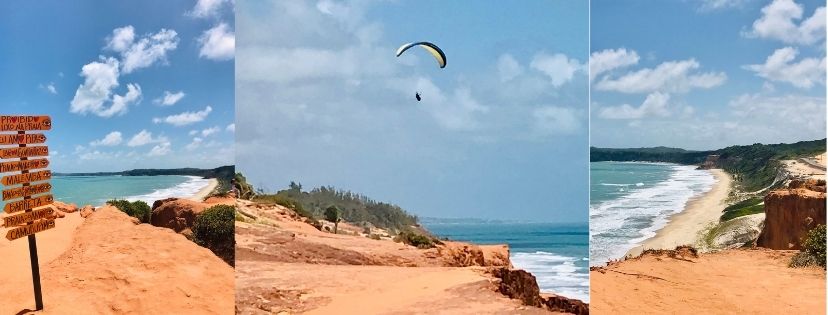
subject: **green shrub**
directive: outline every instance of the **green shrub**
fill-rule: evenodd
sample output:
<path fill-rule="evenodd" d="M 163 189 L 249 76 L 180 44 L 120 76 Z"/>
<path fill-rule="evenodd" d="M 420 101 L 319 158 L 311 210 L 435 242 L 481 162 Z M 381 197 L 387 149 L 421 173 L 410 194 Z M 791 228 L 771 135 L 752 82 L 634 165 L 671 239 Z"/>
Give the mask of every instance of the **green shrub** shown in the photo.
<path fill-rule="evenodd" d="M 282 195 L 257 195 L 251 200 L 259 203 L 274 203 L 283 206 L 292 210 L 301 216 L 311 219 L 315 219 L 313 215 L 304 209 L 302 204 L 293 199 Z"/>
<path fill-rule="evenodd" d="M 150 206 L 144 201 L 140 201 L 130 202 L 126 200 L 120 200 L 116 199 L 107 201 L 107 205 L 112 205 L 128 215 L 137 218 L 142 223 L 150 223 L 151 210 Z"/>
<path fill-rule="evenodd" d="M 381 240 L 381 236 L 378 234 L 371 234 L 367 236 L 370 237 L 368 238 L 375 240 Z"/>
<path fill-rule="evenodd" d="M 196 217 L 192 230 L 193 234 L 193 240 L 196 244 L 209 249 L 220 258 L 232 266 L 234 266 L 235 250 L 234 227 L 234 219 L 235 207 L 227 205 L 216 205 L 206 210 Z"/>
<path fill-rule="evenodd" d="M 788 267 L 803 267 L 819 265 L 815 257 L 811 255 L 806 252 L 800 252 L 793 256 L 790 263 Z"/>
<path fill-rule="evenodd" d="M 826 267 L 826 225 L 820 224 L 808 232 L 802 243 L 803 251 L 809 255 L 813 256 L 818 265 L 824 268 Z"/>
<path fill-rule="evenodd" d="M 432 248 L 436 246 L 433 241 L 430 237 L 411 231 L 402 231 L 395 237 L 394 241 L 417 247 L 423 249 Z"/>

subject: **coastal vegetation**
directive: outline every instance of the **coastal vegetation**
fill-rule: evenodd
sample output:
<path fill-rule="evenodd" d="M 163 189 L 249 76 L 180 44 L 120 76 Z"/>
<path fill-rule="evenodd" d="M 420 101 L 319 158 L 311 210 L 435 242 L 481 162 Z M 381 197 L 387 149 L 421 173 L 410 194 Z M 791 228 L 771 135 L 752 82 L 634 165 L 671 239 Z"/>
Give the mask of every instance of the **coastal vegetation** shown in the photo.
<path fill-rule="evenodd" d="M 151 210 L 150 206 L 145 202 L 141 200 L 132 202 L 125 200 L 116 199 L 107 201 L 107 204 L 115 207 L 121 211 L 132 217 L 136 218 L 142 223 L 150 223 Z"/>
<path fill-rule="evenodd" d="M 719 221 L 723 222 L 739 217 L 747 215 L 755 214 L 764 212 L 763 198 L 759 197 L 753 197 L 729 206 L 724 209 Z"/>
<path fill-rule="evenodd" d="M 376 201 L 366 196 L 346 190 L 342 190 L 327 186 L 318 187 L 304 192 L 301 183 L 291 182 L 287 189 L 281 190 L 272 195 L 260 190 L 251 200 L 257 202 L 267 202 L 279 204 L 294 210 L 300 215 L 315 220 L 325 217 L 325 210 L 332 206 L 338 207 L 341 220 L 354 223 L 367 222 L 377 227 L 391 230 L 395 233 L 418 224 L 418 219 L 397 205 Z"/>
<path fill-rule="evenodd" d="M 207 209 L 196 217 L 195 221 L 192 228 L 192 239 L 196 244 L 209 249 L 217 256 L 233 267 L 234 266 L 235 254 L 234 220 L 235 207 L 227 205 L 217 205 Z"/>
<path fill-rule="evenodd" d="M 590 162 L 607 161 L 634 161 L 663 162 L 693 165 L 701 164 L 710 156 L 716 155 L 717 157 L 713 163 L 714 167 L 721 168 L 734 176 L 741 190 L 750 192 L 763 189 L 776 184 L 776 178 L 782 167 L 780 160 L 811 156 L 824 152 L 826 148 L 826 139 L 805 141 L 788 144 L 764 144 L 758 143 L 750 145 L 732 146 L 716 150 L 696 151 L 664 147 L 619 149 L 590 147 Z"/>
<path fill-rule="evenodd" d="M 236 173 L 234 176 L 235 181 L 234 182 L 235 187 L 239 192 L 237 198 L 241 199 L 250 200 L 255 196 L 255 192 L 253 186 L 247 182 L 246 178 L 240 173 Z"/>
<path fill-rule="evenodd" d="M 803 249 L 793 257 L 790 263 L 790 267 L 802 267 L 814 265 L 821 266 L 822 268 L 826 268 L 826 225 L 820 224 L 809 231 L 802 241 Z"/>
<path fill-rule="evenodd" d="M 426 235 L 421 234 L 414 231 L 409 230 L 405 230 L 400 232 L 394 239 L 394 241 L 417 247 L 421 249 L 426 249 L 435 247 L 435 239 Z"/>

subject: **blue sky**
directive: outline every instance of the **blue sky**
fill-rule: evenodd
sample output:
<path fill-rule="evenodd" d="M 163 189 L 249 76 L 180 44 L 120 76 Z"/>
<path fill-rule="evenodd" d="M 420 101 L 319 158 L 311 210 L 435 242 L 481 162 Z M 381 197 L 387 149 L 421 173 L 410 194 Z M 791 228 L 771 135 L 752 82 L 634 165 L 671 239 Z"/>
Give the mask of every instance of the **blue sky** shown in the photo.
<path fill-rule="evenodd" d="M 321 1 L 238 2 L 236 24 L 239 36 L 237 67 L 237 167 L 256 185 L 272 191 L 285 188 L 290 181 L 300 181 L 306 188 L 327 185 L 359 192 L 381 201 L 393 202 L 420 216 L 467 217 L 584 223 L 587 219 L 588 60 L 588 7 L 585 1 L 528 1 L 509 6 L 497 0 L 468 3 L 437 1 Z M 448 66 L 439 70 L 435 60 L 423 50 L 416 47 L 397 59 L 393 52 L 403 43 L 424 40 L 433 42 L 446 51 Z M 414 100 L 415 91 L 422 93 L 423 102 Z"/>
<path fill-rule="evenodd" d="M 61 172 L 116 171 L 137 168 L 215 167 L 234 163 L 234 10 L 231 1 L 143 1 L 137 2 L 85 1 L 16 1 L 0 3 L 0 56 L 0 102 L 3 114 L 46 114 L 52 116 L 54 128 L 47 133 L 52 170 Z"/>
<path fill-rule="evenodd" d="M 593 73 L 591 100 L 591 145 L 602 147 L 668 146 L 695 149 L 712 149 L 739 144 L 792 142 L 825 138 L 825 1 L 779 0 L 622 1 L 592 0 L 591 48 Z"/>

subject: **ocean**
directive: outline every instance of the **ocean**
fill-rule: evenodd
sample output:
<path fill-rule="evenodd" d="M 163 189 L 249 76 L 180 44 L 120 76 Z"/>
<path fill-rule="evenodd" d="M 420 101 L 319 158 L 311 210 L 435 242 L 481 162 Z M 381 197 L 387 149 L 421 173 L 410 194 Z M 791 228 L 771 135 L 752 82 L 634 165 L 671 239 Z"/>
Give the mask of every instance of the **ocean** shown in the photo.
<path fill-rule="evenodd" d="M 452 240 L 466 241 L 478 244 L 509 244 L 512 264 L 517 268 L 527 270 L 535 276 L 542 292 L 552 293 L 589 302 L 588 244 L 589 224 L 524 223 L 477 220 L 471 219 L 451 219 L 425 218 L 420 221 L 429 231 L 441 237 L 447 237 Z"/>
<path fill-rule="evenodd" d="M 99 206 L 112 199 L 126 199 L 131 201 L 140 200 L 147 202 L 151 206 L 155 200 L 172 197 L 191 196 L 195 194 L 209 183 L 208 179 L 192 176 L 55 176 L 50 181 L 53 187 L 52 192 L 56 200 L 68 203 L 74 203 L 79 206 L 88 205 Z"/>
<path fill-rule="evenodd" d="M 716 181 L 711 172 L 704 170 L 697 170 L 695 166 L 680 165 L 665 163 L 619 162 L 591 162 L 590 170 L 590 266 L 604 265 L 608 260 L 621 258 L 631 249 L 652 236 L 668 222 L 670 216 L 682 211 L 687 201 L 710 190 Z"/>

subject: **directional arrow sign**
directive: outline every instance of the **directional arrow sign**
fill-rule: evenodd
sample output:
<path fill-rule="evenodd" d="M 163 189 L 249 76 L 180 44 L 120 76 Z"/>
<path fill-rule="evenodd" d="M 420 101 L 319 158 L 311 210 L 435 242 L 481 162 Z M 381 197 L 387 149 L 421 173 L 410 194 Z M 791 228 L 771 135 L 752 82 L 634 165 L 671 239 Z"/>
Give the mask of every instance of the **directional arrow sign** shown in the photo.
<path fill-rule="evenodd" d="M 13 240 L 29 235 L 44 231 L 55 227 L 55 223 L 54 219 L 48 219 L 44 220 L 35 221 L 33 224 L 24 226 L 14 229 L 8 231 L 5 237 L 9 240 Z"/>
<path fill-rule="evenodd" d="M 0 183 L 6 186 L 33 182 L 47 180 L 51 178 L 52 174 L 50 170 L 41 171 L 30 173 L 21 174 L 4 176 L 0 179 Z"/>
<path fill-rule="evenodd" d="M 38 156 L 49 156 L 48 146 L 32 146 L 30 147 L 24 147 L 8 148 L 0 149 L 0 159 L 16 158 Z"/>
<path fill-rule="evenodd" d="M 46 218 L 50 218 L 53 214 L 53 209 L 49 207 L 45 208 L 39 209 L 29 212 L 26 212 L 10 216 L 5 217 L 3 218 L 4 226 L 8 228 L 29 223 L 29 222 Z"/>
<path fill-rule="evenodd" d="M 7 203 L 4 208 L 5 213 L 13 213 L 27 210 L 51 204 L 53 201 L 53 196 L 50 194 L 37 197 L 30 199 L 26 199 L 18 201 Z"/>
<path fill-rule="evenodd" d="M 35 134 L 0 134 L 0 145 L 19 144 L 34 144 L 45 143 L 46 139 L 46 135 L 39 133 Z"/>
<path fill-rule="evenodd" d="M 51 119 L 49 116 L 0 116 L 0 131 L 15 131 L 38 130 L 50 130 L 52 126 Z"/>
<path fill-rule="evenodd" d="M 2 200 L 4 201 L 12 199 L 45 193 L 49 192 L 53 186 L 48 182 L 46 183 L 38 184 L 30 186 L 26 186 L 5 190 L 2 191 Z"/>
<path fill-rule="evenodd" d="M 0 173 L 10 172 L 14 172 L 34 169 L 45 168 L 49 166 L 49 160 L 45 159 L 38 159 L 18 161 L 0 162 Z"/>

